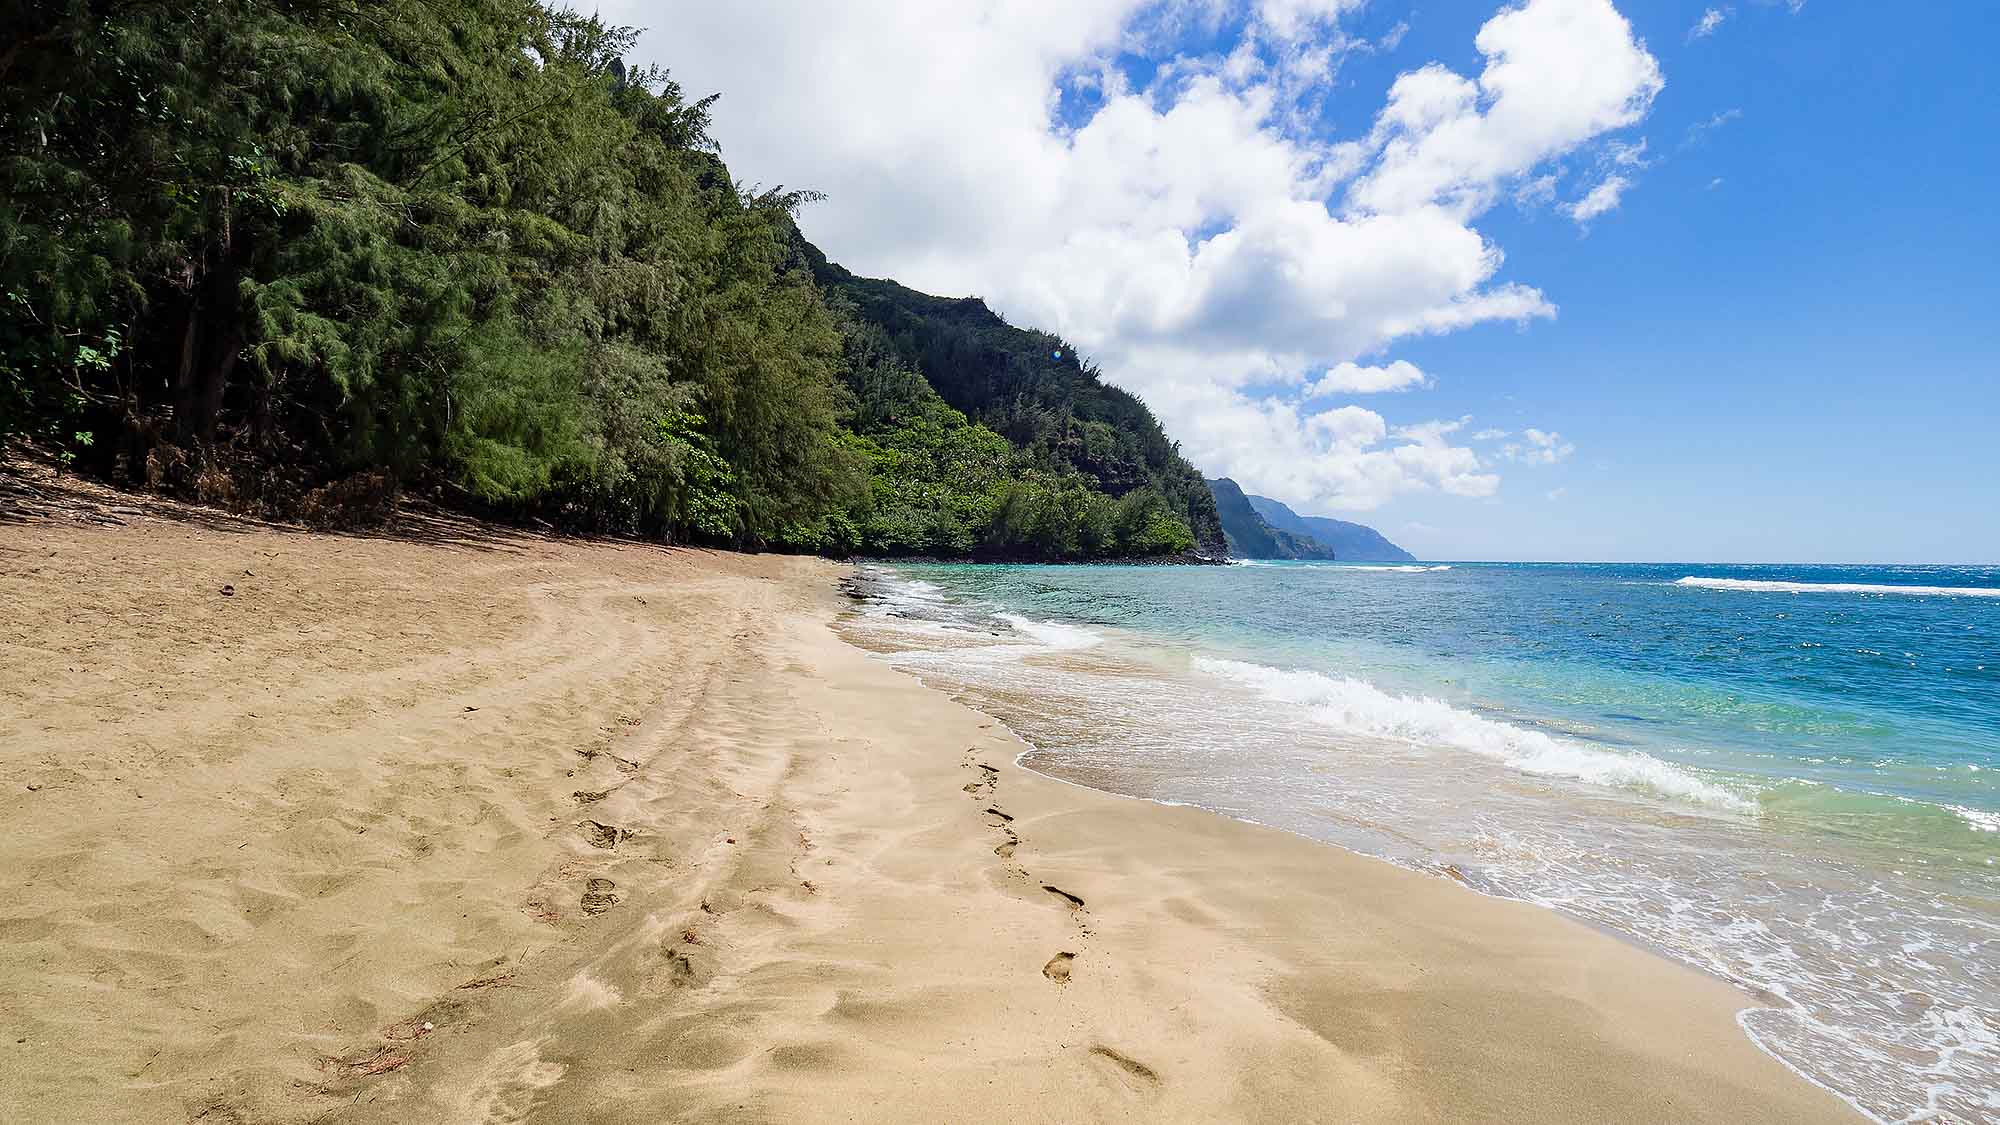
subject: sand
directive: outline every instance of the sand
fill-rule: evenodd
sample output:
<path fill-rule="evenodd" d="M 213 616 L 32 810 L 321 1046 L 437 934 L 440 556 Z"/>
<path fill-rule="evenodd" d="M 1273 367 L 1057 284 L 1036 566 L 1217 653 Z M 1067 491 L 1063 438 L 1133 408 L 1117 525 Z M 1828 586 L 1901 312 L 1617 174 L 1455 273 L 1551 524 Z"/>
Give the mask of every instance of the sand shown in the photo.
<path fill-rule="evenodd" d="M 109 518 L 0 517 L 0 1120 L 16 1122 L 1315 1121 L 1833 1121 L 1852 1112 L 1754 1048 L 1732 1021 L 1748 994 L 1548 912 L 1208 813 L 1111 797 L 1022 771 L 1011 733 L 837 639 L 836 563 L 546 539 L 432 518 L 394 538 L 317 536 L 152 502 Z"/>

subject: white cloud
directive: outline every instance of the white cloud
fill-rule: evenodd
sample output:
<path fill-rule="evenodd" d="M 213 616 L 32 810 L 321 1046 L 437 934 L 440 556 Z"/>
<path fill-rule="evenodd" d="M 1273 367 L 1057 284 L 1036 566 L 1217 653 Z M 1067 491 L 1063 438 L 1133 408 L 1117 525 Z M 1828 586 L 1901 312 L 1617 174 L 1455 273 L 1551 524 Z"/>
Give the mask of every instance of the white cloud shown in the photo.
<path fill-rule="evenodd" d="M 1529 0 L 1527 4 L 1501 11 L 1481 28 L 1474 41 L 1487 63 L 1476 82 L 1435 63 L 1397 78 L 1371 138 L 1382 150 L 1377 165 L 1356 183 L 1347 198 L 1359 210 L 1395 211 L 1432 203 L 1469 216 L 1489 205 L 1496 187 L 1597 137 L 1641 120 L 1664 83 L 1656 61 L 1633 35 L 1629 23 L 1605 0 Z"/>
<path fill-rule="evenodd" d="M 1487 428 L 1477 431 L 1471 435 L 1472 440 L 1479 441 L 1490 441 L 1502 439 L 1509 436 L 1509 431 L 1497 428 Z"/>
<path fill-rule="evenodd" d="M 1610 141 L 1603 147 L 1602 162 L 1611 166 L 1625 168 L 1644 168 L 1650 166 L 1645 157 L 1649 142 L 1644 137 L 1635 142 Z"/>
<path fill-rule="evenodd" d="M 1710 7 L 1706 9 L 1695 25 L 1688 32 L 1688 41 L 1711 36 L 1722 25 L 1734 9 Z"/>
<path fill-rule="evenodd" d="M 1331 23 L 1341 15 L 1360 6 L 1363 0 L 1261 0 L 1257 5 L 1257 14 L 1260 21 L 1275 34 L 1285 39 L 1295 39 L 1313 30 L 1315 26 Z"/>
<path fill-rule="evenodd" d="M 1515 202 L 1525 210 L 1547 205 L 1554 200 L 1560 179 L 1560 173 L 1552 172 L 1547 174 L 1523 179 L 1516 188 L 1514 195 Z"/>
<path fill-rule="evenodd" d="M 1582 198 L 1571 204 L 1567 209 L 1571 217 L 1579 224 L 1587 224 L 1592 220 L 1615 209 L 1619 204 L 1625 191 L 1632 185 L 1630 179 L 1623 175 L 1614 174 L 1601 181 Z"/>
<path fill-rule="evenodd" d="M 1464 497 L 1491 496 L 1501 483 L 1472 450 L 1451 445 L 1447 438 L 1463 423 L 1444 421 L 1392 428 L 1381 415 L 1354 405 L 1310 414 L 1278 399 L 1245 400 L 1209 383 L 1185 387 L 1212 414 L 1213 424 L 1200 430 L 1188 451 L 1198 461 L 1226 449 L 1231 457 L 1229 474 L 1249 491 L 1360 511 L 1373 510 L 1397 495 L 1409 492 L 1437 492 Z"/>
<path fill-rule="evenodd" d="M 849 269 L 946 295 L 980 294 L 1011 320 L 1061 333 L 1099 362 L 1108 380 L 1143 396 L 1199 467 L 1314 507 L 1372 507 L 1405 490 L 1484 495 L 1499 481 L 1470 449 L 1389 432 L 1370 442 L 1336 439 L 1305 405 L 1310 373 L 1357 365 L 1402 338 L 1555 316 L 1555 304 L 1529 283 L 1500 277 L 1505 255 L 1473 225 L 1485 209 L 1565 157 L 1643 118 L 1662 84 L 1658 65 L 1609 0 L 1526 0 L 1497 12 L 1473 37 L 1483 68 L 1468 78 L 1435 63 L 1404 72 L 1382 103 L 1337 103 L 1337 116 L 1310 112 L 1319 100 L 1357 96 L 1331 82 L 1343 53 L 1375 47 L 1344 37 L 1337 22 L 1356 0 L 1257 0 L 1249 33 L 1220 55 L 1176 55 L 1169 46 L 1189 29 L 1227 26 L 1228 0 L 1083 0 L 1035 6 L 1006 0 L 864 0 L 836 5 L 605 0 L 607 19 L 655 27 L 637 53 L 667 66 L 692 97 L 722 90 L 712 131 L 741 181 L 811 187 L 829 195 L 801 216 L 808 235 Z M 1147 58 L 1159 75 L 1135 89 L 1116 63 L 1125 52 Z M 1325 120 L 1373 121 L 1362 135 L 1329 136 Z M 1253 389 L 1291 387 L 1277 402 Z M 1269 449 L 1308 463 L 1281 467 Z"/>
<path fill-rule="evenodd" d="M 1382 366 L 1363 366 L 1350 361 L 1343 361 L 1327 371 L 1325 375 L 1308 388 L 1307 398 L 1330 397 L 1339 394 L 1361 394 L 1408 390 L 1429 386 L 1430 378 L 1415 365 L 1405 360 L 1397 360 Z"/>
<path fill-rule="evenodd" d="M 1566 487 L 1558 487 L 1545 493 L 1546 499 L 1552 502 L 1560 500 L 1567 494 L 1568 490 Z"/>
<path fill-rule="evenodd" d="M 1534 465 L 1553 465 L 1566 460 L 1575 453 L 1575 446 L 1563 439 L 1559 433 L 1530 427 L 1521 432 L 1522 441 L 1508 444 L 1502 447 L 1501 454 L 1508 460 Z"/>
<path fill-rule="evenodd" d="M 1583 197 L 1562 208 L 1580 226 L 1587 226 L 1591 221 L 1617 208 L 1625 192 L 1633 186 L 1635 173 L 1650 166 L 1651 162 L 1646 159 L 1648 140 L 1641 138 L 1635 142 L 1609 141 L 1600 148 L 1596 158 L 1602 177 Z"/>

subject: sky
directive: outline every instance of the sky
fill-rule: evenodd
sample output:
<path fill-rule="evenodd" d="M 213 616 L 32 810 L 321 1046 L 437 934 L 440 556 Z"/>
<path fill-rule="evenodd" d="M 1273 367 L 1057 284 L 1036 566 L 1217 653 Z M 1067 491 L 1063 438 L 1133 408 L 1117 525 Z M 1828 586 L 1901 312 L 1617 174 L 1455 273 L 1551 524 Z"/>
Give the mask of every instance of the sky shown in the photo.
<path fill-rule="evenodd" d="M 720 91 L 712 131 L 739 182 L 825 192 L 800 215 L 806 235 L 848 269 L 942 295 L 979 295 L 1010 322 L 1061 333 L 1112 382 L 1143 397 L 1197 468 L 1310 513 L 1364 521 L 1424 558 L 2000 563 L 2000 205 L 2000 94 L 1989 57 L 2000 20 L 1986 0 L 1884 5 L 1818 0 L 1464 0 L 1414 5 L 1383 0 L 874 0 L 822 3 L 605 0 L 605 19 L 645 29 L 636 56 L 666 66 L 691 96 Z"/>

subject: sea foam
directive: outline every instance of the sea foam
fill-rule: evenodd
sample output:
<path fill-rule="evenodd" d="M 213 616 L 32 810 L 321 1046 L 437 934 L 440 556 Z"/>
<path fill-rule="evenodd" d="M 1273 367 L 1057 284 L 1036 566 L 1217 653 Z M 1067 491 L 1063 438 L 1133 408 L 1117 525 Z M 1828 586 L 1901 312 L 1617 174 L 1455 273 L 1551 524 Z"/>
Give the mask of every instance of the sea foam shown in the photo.
<path fill-rule="evenodd" d="M 1036 621 L 1014 614 L 1002 613 L 997 616 L 1015 630 L 1050 648 L 1057 650 L 1075 650 L 1095 646 L 1104 639 L 1098 634 L 1079 626 L 1058 622 Z"/>
<path fill-rule="evenodd" d="M 1352 733 L 1467 751 L 1498 760 L 1525 773 L 1573 779 L 1595 785 L 1640 790 L 1734 812 L 1755 811 L 1752 801 L 1677 766 L 1643 753 L 1599 750 L 1477 715 L 1435 698 L 1394 695 L 1361 680 L 1306 671 L 1288 671 L 1245 662 L 1198 657 L 1193 662 L 1199 670 L 1249 686 L 1267 700 L 1299 706 L 1320 723 Z"/>
<path fill-rule="evenodd" d="M 2000 812 L 1947 803 L 1941 806 L 1955 814 L 1975 831 L 1984 832 L 2000 832 Z"/>
<path fill-rule="evenodd" d="M 2000 598 L 2000 588 L 1850 583 L 1816 583 L 1785 581 L 1712 578 L 1690 576 L 1678 579 L 1674 584 L 1678 586 L 1718 590 L 1784 593 L 1856 593 L 1860 594 L 1975 597 Z"/>

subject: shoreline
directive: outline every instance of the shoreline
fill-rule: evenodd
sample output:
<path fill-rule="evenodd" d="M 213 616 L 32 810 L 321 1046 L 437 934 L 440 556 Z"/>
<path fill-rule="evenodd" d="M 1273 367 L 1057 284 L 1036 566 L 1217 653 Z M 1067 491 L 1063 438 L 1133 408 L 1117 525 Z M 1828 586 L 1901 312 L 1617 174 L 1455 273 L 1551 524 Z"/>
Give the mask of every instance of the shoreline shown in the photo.
<path fill-rule="evenodd" d="M 1398 860 L 1333 841 L 1319 839 L 1291 829 L 1187 801 L 1131 793 L 1074 780 L 1035 767 L 1026 760 L 1043 749 L 1013 729 L 1003 718 L 990 714 L 949 689 L 930 684 L 913 672 L 904 672 L 921 685 L 995 721 L 1020 744 L 1021 750 L 1010 760 L 1013 767 L 1047 781 L 1097 795 L 1166 809 L 1189 809 L 1261 831 L 1274 832 L 1357 859 L 1376 862 L 1407 876 L 1447 880 L 1459 888 L 1486 899 L 1539 909 L 1641 953 L 1690 970 L 1737 993 L 1744 1004 L 1732 1017 L 1744 1039 L 1787 1071 L 1844 1104 L 1859 1120 L 1876 1121 L 1855 1099 L 1810 1075 L 1763 1042 L 1745 1021 L 1749 1014 L 1775 1006 L 1764 1001 L 1777 998 L 1759 984 L 1728 976 L 1675 955 L 1668 947 L 1552 905 L 1501 893 L 1466 880 L 1451 871 Z M 849 608 L 841 616 L 853 614 Z"/>
<path fill-rule="evenodd" d="M 1457 878 L 1451 872 L 1410 864 L 1331 841 L 1320 840 L 1292 830 L 1193 803 L 1121 792 L 1070 780 L 1028 765 L 1024 760 L 1038 749 L 1022 738 L 1025 749 L 1013 759 L 1015 767 L 1052 782 L 1100 794 L 1164 808 L 1186 808 L 1265 831 L 1279 832 L 1317 846 L 1378 863 L 1415 877 L 1449 879 L 1461 889 L 1484 898 L 1538 908 L 1637 951 L 1689 969 L 1707 979 L 1738 992 L 1744 1004 L 1732 1017 L 1745 1039 L 1792 1074 L 1842 1102 L 1860 1119 L 1875 1121 L 1856 1100 L 1810 1075 L 1763 1042 L 1744 1020 L 1750 1014 L 1774 1006 L 1763 1002 L 1769 991 L 1751 982 L 1730 977 L 1679 957 L 1666 947 L 1585 917 L 1571 914 L 1556 906 L 1500 893 Z"/>
<path fill-rule="evenodd" d="M 0 811 L 17 830 L 0 842 L 0 1032 L 0 1117 L 118 1121 L 787 1120 L 1466 1120 L 1825 1120 L 1851 1113 L 1742 1035 L 1735 987 L 1532 904 L 1482 895 L 1365 855 L 1198 809 L 1124 797 L 1041 774 L 1014 761 L 1028 746 L 1004 726 L 838 638 L 841 564 L 541 538 L 462 526 L 419 541 L 322 536 L 250 525 L 182 524 L 148 515 L 125 527 L 0 523 L 0 592 L 11 606 L 0 695 Z"/>

